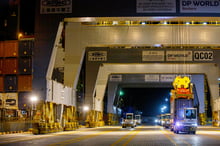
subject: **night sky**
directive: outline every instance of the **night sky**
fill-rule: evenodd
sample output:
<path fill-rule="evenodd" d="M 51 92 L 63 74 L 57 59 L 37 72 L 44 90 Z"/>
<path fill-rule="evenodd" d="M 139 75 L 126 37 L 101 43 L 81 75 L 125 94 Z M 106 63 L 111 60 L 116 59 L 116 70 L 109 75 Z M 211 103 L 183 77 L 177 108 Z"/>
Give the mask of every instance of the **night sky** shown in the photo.
<path fill-rule="evenodd" d="M 125 105 L 128 106 L 134 107 L 135 109 L 140 110 L 143 112 L 143 115 L 148 116 L 155 116 L 161 114 L 161 108 L 164 104 L 165 105 L 168 107 L 166 111 L 163 112 L 169 112 L 169 101 L 165 101 L 165 97 L 169 99 L 170 93 L 171 88 L 123 88 L 124 96 Z"/>
<path fill-rule="evenodd" d="M 124 88 L 123 91 L 124 91 L 125 105 L 127 106 L 131 106 L 137 109 L 138 110 L 143 111 L 143 115 L 150 116 L 154 116 L 160 114 L 161 114 L 161 107 L 165 104 L 169 106 L 169 101 L 167 102 L 166 103 L 165 98 L 169 99 L 169 95 L 170 89 L 168 88 Z M 36 0 L 20 0 L 20 32 L 26 33 L 30 35 L 34 34 L 35 16 L 36 6 Z M 1 14 L 0 17 L 4 17 L 8 12 L 7 8 L 9 8 L 7 4 L 8 0 L 1 0 L 0 5 L 5 6 L 0 9 Z"/>
<path fill-rule="evenodd" d="M 36 0 L 20 0 L 20 9 L 21 7 L 20 16 L 20 31 L 24 33 L 26 32 L 26 33 L 30 35 L 34 34 L 34 30 L 35 16 L 35 10 L 36 10 L 35 6 Z"/>

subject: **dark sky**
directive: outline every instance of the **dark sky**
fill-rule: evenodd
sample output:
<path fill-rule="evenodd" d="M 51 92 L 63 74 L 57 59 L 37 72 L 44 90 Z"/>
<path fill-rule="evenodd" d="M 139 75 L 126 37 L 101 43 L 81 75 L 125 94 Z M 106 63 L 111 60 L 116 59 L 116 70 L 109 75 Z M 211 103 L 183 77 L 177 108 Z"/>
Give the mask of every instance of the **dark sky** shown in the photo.
<path fill-rule="evenodd" d="M 27 32 L 29 34 L 33 34 L 34 32 L 35 14 L 36 0 L 20 0 L 20 31 L 23 32 Z M 12 10 L 13 12 L 15 8 L 16 10 L 16 7 L 14 7 L 11 5 L 9 5 L 9 0 L 0 0 L 0 24 L 2 25 L 4 22 L 4 20 L 8 20 L 11 16 Z M 13 0 L 15 1 L 17 0 Z"/>
<path fill-rule="evenodd" d="M 27 32 L 29 34 L 33 34 L 34 32 L 35 15 L 35 12 L 36 8 L 35 10 L 36 4 L 35 6 L 36 0 L 20 0 L 20 28 L 21 32 Z"/>
<path fill-rule="evenodd" d="M 160 114 L 161 114 L 161 108 L 163 105 L 167 105 L 169 109 L 169 101 L 167 102 L 166 103 L 165 98 L 167 98 L 169 99 L 170 92 L 170 88 L 123 88 L 124 93 L 125 105 L 130 106 L 128 105 L 135 107 L 140 110 L 143 111 L 143 115 L 150 116 L 154 116 Z M 169 112 L 169 110 L 166 111 Z"/>

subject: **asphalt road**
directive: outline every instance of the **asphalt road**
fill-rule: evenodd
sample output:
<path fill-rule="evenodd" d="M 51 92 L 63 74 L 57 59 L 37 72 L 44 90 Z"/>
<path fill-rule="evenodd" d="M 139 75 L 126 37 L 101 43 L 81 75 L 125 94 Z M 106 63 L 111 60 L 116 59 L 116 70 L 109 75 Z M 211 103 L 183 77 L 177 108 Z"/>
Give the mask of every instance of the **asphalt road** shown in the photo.
<path fill-rule="evenodd" d="M 60 145 L 64 146 L 68 145 L 68 146 L 72 145 L 77 146 L 77 145 L 82 146 L 109 146 L 107 145 L 114 146 L 123 146 L 127 145 L 138 146 L 167 146 L 178 145 L 209 146 L 220 146 L 220 127 L 216 128 L 217 127 L 199 127 L 197 131 L 196 135 L 183 133 L 175 134 L 168 129 L 164 129 L 163 127 L 159 126 L 142 126 L 144 125 L 133 128 L 121 128 L 121 126 L 108 126 L 96 128 L 80 128 L 75 131 L 71 131 L 54 133 L 38 135 L 34 135 L 31 133 L 20 133 L 12 134 L 0 135 L 0 145 L 15 146 L 46 146 L 44 145 L 55 146 Z"/>

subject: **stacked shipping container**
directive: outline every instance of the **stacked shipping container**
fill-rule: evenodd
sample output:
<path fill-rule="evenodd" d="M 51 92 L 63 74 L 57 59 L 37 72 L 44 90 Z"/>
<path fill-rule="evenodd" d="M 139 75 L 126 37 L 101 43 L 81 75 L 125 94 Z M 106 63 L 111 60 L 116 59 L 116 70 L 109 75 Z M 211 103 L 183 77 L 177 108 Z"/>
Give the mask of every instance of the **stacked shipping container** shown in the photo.
<path fill-rule="evenodd" d="M 16 114 L 15 110 L 25 107 L 22 105 L 18 103 L 24 103 L 24 98 L 22 97 L 28 95 L 29 95 L 32 90 L 32 52 L 34 45 L 34 39 L 32 38 L 26 38 L 26 39 L 3 41 L 0 42 L 0 109 L 6 112 L 0 112 L 5 114 L 0 115 L 0 117 L 4 116 L 5 117 L 15 116 Z M 25 101 L 26 100 L 25 104 L 28 104 L 28 100 L 26 98 Z M 18 107 L 18 105 L 21 105 L 21 107 Z M 7 114 L 11 113 L 11 115 Z"/>

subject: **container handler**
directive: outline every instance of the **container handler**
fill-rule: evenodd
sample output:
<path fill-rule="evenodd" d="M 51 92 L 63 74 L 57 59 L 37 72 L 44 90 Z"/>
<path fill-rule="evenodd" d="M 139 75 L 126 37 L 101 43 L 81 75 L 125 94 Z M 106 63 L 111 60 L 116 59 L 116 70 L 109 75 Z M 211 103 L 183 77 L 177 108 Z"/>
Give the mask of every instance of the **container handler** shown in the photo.
<path fill-rule="evenodd" d="M 193 85 L 190 81 L 190 78 L 186 76 L 182 77 L 181 76 L 177 76 L 174 81 L 173 84 L 174 89 L 172 90 L 171 91 L 171 96 L 170 100 L 171 106 L 171 128 L 170 126 L 171 131 L 174 131 L 174 133 L 185 132 L 189 133 L 196 134 L 197 126 L 197 108 L 195 108 L 194 103 Z"/>
<path fill-rule="evenodd" d="M 134 114 L 132 113 L 126 113 L 126 117 L 122 122 L 122 128 L 131 127 L 132 128 L 136 127 L 136 120 L 134 118 Z"/>

